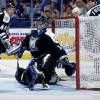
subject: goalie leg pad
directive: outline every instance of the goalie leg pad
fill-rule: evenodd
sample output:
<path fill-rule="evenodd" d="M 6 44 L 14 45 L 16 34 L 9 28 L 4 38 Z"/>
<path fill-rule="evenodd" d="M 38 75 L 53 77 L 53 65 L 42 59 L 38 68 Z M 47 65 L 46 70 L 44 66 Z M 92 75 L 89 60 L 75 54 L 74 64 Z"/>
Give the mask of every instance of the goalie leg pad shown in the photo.
<path fill-rule="evenodd" d="M 46 61 L 43 67 L 43 72 L 45 76 L 45 82 L 48 83 L 49 83 L 50 79 L 51 79 L 52 75 L 54 75 L 55 71 L 55 62 L 52 58 L 51 55 Z"/>
<path fill-rule="evenodd" d="M 23 72 L 26 70 L 23 68 L 18 67 L 16 72 L 15 75 L 16 80 L 20 83 L 24 85 L 26 85 L 21 78 L 23 74 Z"/>

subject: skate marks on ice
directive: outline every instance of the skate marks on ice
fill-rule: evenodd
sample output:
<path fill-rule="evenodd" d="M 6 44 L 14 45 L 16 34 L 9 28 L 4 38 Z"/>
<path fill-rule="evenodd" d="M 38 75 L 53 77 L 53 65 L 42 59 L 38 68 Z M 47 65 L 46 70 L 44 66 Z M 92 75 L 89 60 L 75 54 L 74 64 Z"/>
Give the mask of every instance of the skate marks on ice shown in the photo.
<path fill-rule="evenodd" d="M 74 81 L 63 81 L 58 83 L 58 85 L 50 85 L 50 90 L 41 90 L 29 91 L 29 89 L 27 87 L 20 84 L 16 82 L 17 81 L 13 78 L 0 78 L 0 96 L 3 95 L 7 94 L 8 95 L 18 95 L 23 96 L 27 95 L 31 98 L 35 98 L 33 97 L 37 95 L 38 97 L 42 95 L 44 96 L 48 96 L 49 99 L 49 96 L 57 96 L 55 97 L 59 96 L 59 97 L 63 95 L 63 96 L 69 100 L 75 100 L 73 99 L 84 100 L 90 99 L 93 100 L 100 100 L 100 92 L 92 91 L 80 91 L 75 89 L 74 84 L 75 86 Z M 24 98 L 24 100 L 29 100 L 25 98 Z M 39 100 L 42 98 L 38 98 Z M 58 100 L 60 98 L 56 99 Z M 19 99 L 21 100 L 21 98 Z M 47 100 L 46 98 L 45 100 Z"/>
<path fill-rule="evenodd" d="M 9 78 L 5 77 L 7 78 L 1 78 L 0 76 L 0 94 L 5 93 L 15 93 L 16 91 L 17 90 L 13 89 L 14 85 L 15 85 L 13 81 L 11 80 L 14 78 Z"/>
<path fill-rule="evenodd" d="M 0 90 L 0 94 L 3 93 L 12 93 L 16 91 L 8 90 Z"/>
<path fill-rule="evenodd" d="M 14 78 L 14 76 L 16 71 L 17 65 L 17 61 L 15 60 L 0 60 L 0 78 L 3 78 L 1 77 L 6 78 Z M 20 66 L 24 68 L 25 67 L 27 67 L 28 61 L 29 60 L 19 60 L 20 64 Z"/>
<path fill-rule="evenodd" d="M 12 96 L 13 95 L 21 95 L 22 97 L 26 95 L 28 95 L 33 98 L 33 95 L 40 95 L 38 96 L 43 95 L 45 97 L 47 95 L 53 95 L 60 96 L 64 95 L 67 98 L 71 100 L 77 99 L 79 98 L 83 98 L 79 100 L 85 100 L 89 99 L 94 100 L 100 100 L 100 92 L 90 91 L 79 91 L 75 89 L 75 76 L 71 77 L 66 77 L 62 74 L 61 70 L 57 71 L 62 77 L 66 81 L 61 81 L 56 85 L 50 85 L 50 89 L 45 91 L 44 90 L 40 90 L 30 91 L 29 90 L 27 87 L 20 84 L 15 80 L 14 76 L 16 69 L 16 60 L 9 60 L 7 61 L 5 60 L 1 61 L 0 59 L 0 70 L 1 68 L 0 75 L 0 98 L 2 94 L 3 95 L 7 94 Z M 25 62 L 25 60 L 20 63 L 20 66 L 25 67 L 29 61 L 27 59 Z M 25 97 L 24 99 L 26 100 Z"/>
<path fill-rule="evenodd" d="M 37 94 L 42 94 L 40 93 L 45 94 L 43 93 L 50 94 L 48 93 L 53 94 L 60 94 L 58 93 L 63 92 L 65 95 L 66 91 L 75 91 L 75 88 L 73 88 L 69 86 L 68 87 L 68 83 L 67 86 L 65 80 L 63 83 L 61 82 L 56 85 L 50 85 L 50 89 L 46 90 L 41 90 L 43 89 L 37 88 L 35 87 L 33 91 L 30 91 L 29 88 L 18 83 L 17 82 L 14 78 L 0 78 L 0 93 L 16 94 L 22 93 L 20 94 L 29 94 L 27 93 L 32 94 L 35 92 Z M 41 92 L 36 92 L 39 91 Z"/>
<path fill-rule="evenodd" d="M 14 60 L 0 60 L 0 78 L 14 78 L 14 74 L 16 69 L 16 61 Z"/>

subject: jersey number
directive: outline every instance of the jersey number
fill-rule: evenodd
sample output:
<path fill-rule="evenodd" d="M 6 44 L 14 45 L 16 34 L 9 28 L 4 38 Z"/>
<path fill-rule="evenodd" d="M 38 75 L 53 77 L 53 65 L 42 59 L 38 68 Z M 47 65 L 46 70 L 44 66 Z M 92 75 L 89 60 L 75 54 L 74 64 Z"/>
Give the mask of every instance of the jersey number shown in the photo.
<path fill-rule="evenodd" d="M 3 25 L 1 27 L 0 25 L 0 30 L 5 31 L 6 31 L 7 27 L 8 26 Z"/>

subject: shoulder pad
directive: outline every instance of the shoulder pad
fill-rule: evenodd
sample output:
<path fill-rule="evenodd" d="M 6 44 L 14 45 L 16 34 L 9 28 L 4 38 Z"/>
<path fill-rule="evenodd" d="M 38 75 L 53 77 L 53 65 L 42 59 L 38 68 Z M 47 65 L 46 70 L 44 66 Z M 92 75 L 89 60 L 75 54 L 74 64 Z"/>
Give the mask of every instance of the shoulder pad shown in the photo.
<path fill-rule="evenodd" d="M 51 31 L 47 31 L 45 34 L 49 36 L 55 43 L 58 43 L 56 35 L 52 32 Z"/>

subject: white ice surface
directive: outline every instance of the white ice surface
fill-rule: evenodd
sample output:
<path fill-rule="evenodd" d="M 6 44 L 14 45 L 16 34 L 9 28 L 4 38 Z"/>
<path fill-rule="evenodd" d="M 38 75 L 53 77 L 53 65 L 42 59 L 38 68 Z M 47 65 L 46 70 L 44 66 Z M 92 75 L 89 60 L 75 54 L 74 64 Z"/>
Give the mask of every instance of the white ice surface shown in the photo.
<path fill-rule="evenodd" d="M 0 70 L 1 68 L 0 75 L 0 100 L 100 100 L 100 91 L 92 91 L 80 90 L 76 90 L 75 87 L 75 80 L 69 79 L 71 78 L 67 78 L 68 80 L 61 82 L 57 86 L 55 85 L 50 86 L 50 90 L 44 90 L 30 91 L 28 90 L 30 89 L 26 88 L 18 83 L 17 82 L 14 77 L 14 76 L 16 69 L 16 60 L 0 60 Z M 28 62 L 28 60 L 23 60 L 21 61 L 20 62 L 20 66 L 24 67 L 27 66 Z"/>

